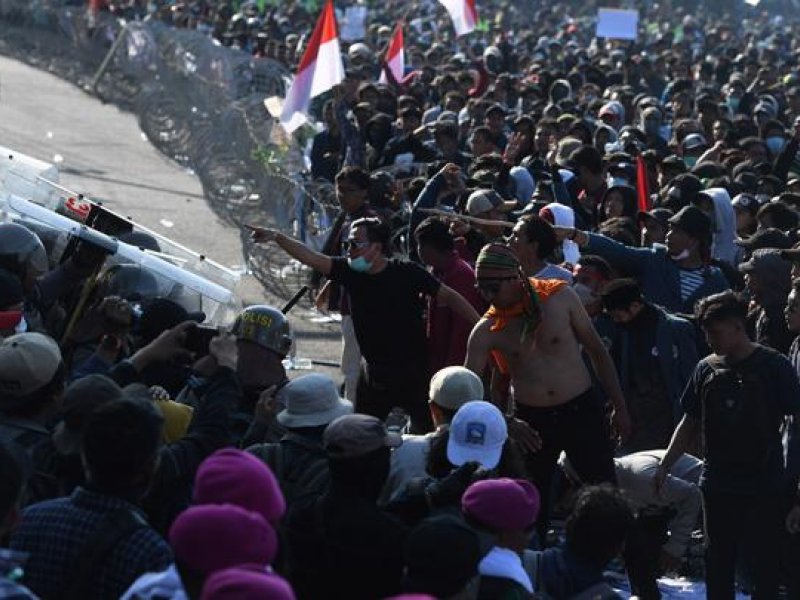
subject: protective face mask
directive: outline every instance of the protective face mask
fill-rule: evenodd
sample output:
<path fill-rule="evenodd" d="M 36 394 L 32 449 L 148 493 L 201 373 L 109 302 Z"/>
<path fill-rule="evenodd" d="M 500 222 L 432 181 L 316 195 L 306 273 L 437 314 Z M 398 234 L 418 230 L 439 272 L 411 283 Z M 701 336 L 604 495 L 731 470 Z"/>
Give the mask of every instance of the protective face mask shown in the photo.
<path fill-rule="evenodd" d="M 355 271 L 365 273 L 369 271 L 373 267 L 372 262 L 367 261 L 363 256 L 360 256 L 355 258 L 348 258 L 348 264 L 351 269 Z"/>
<path fill-rule="evenodd" d="M 737 97 L 728 96 L 726 103 L 731 112 L 736 113 L 739 107 L 741 99 Z"/>
<path fill-rule="evenodd" d="M 690 169 L 694 167 L 697 163 L 699 157 L 689 156 L 684 156 L 683 159 L 684 163 L 688 169 Z"/>
<path fill-rule="evenodd" d="M 690 253 L 688 249 L 684 249 L 683 251 L 676 255 L 670 255 L 670 256 L 673 260 L 678 261 L 684 260 L 689 257 Z"/>
<path fill-rule="evenodd" d="M 27 323 L 24 317 L 25 316 L 23 316 L 20 321 L 15 327 L 15 333 L 18 334 L 27 332 L 28 328 Z"/>
<path fill-rule="evenodd" d="M 785 138 L 778 136 L 774 136 L 766 138 L 766 144 L 770 152 L 774 156 L 780 154 L 785 144 Z"/>

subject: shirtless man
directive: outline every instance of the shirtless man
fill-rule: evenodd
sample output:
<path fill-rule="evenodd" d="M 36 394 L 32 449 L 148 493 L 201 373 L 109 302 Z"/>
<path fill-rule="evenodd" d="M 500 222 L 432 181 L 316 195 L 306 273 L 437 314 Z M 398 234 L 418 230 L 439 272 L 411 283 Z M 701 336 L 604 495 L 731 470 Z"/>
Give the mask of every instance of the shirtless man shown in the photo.
<path fill-rule="evenodd" d="M 544 495 L 549 491 L 558 456 L 564 450 L 585 483 L 615 482 L 612 444 L 603 406 L 593 390 L 591 376 L 583 360 L 582 349 L 588 354 L 613 409 L 612 422 L 618 436 L 624 439 L 630 434 L 630 421 L 613 363 L 576 294 L 563 282 L 552 280 L 524 280 L 518 259 L 509 247 L 491 243 L 482 249 L 476 263 L 477 286 L 492 306 L 471 332 L 464 366 L 481 375 L 491 358 L 495 370 L 504 374 L 513 391 L 514 417 L 511 422 L 511 431 L 528 449 L 527 462 L 529 473 Z M 508 394 L 493 394 L 494 400 L 508 404 Z M 539 522 L 546 529 L 547 514 Z"/>

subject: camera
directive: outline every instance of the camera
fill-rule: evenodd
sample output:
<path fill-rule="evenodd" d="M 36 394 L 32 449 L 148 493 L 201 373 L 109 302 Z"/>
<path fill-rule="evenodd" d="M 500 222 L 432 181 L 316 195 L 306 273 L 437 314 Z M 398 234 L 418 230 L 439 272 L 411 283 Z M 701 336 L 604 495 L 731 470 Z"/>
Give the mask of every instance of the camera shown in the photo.
<path fill-rule="evenodd" d="M 219 334 L 217 327 L 198 325 L 191 327 L 186 331 L 186 335 L 184 343 L 184 347 L 198 356 L 204 356 L 208 354 L 211 340 Z"/>

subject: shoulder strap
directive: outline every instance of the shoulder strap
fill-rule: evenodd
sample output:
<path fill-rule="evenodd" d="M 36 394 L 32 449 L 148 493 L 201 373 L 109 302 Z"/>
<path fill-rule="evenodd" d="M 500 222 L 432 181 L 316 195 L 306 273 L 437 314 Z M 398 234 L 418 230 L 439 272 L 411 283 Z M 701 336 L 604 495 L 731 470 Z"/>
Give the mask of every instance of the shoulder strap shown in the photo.
<path fill-rule="evenodd" d="M 71 563 L 71 567 L 65 574 L 65 593 L 61 597 L 67 600 L 82 600 L 90 596 L 97 582 L 97 574 L 102 566 L 108 561 L 113 550 L 118 544 L 138 530 L 148 526 L 146 520 L 133 510 L 128 508 L 119 508 L 107 514 L 99 523 L 80 548 L 78 553 Z"/>

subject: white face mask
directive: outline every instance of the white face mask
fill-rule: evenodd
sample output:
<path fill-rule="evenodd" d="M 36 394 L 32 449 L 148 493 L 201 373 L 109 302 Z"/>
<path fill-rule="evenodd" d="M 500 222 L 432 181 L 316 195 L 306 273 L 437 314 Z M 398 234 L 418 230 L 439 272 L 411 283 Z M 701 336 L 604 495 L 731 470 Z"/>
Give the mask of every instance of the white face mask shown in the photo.
<path fill-rule="evenodd" d="M 683 251 L 676 255 L 670 255 L 670 259 L 671 258 L 676 261 L 679 261 L 687 259 L 689 257 L 690 253 L 688 249 L 684 249 Z"/>
<path fill-rule="evenodd" d="M 15 334 L 18 334 L 27 332 L 28 328 L 27 323 L 24 316 L 23 316 L 20 321 L 15 327 Z"/>

